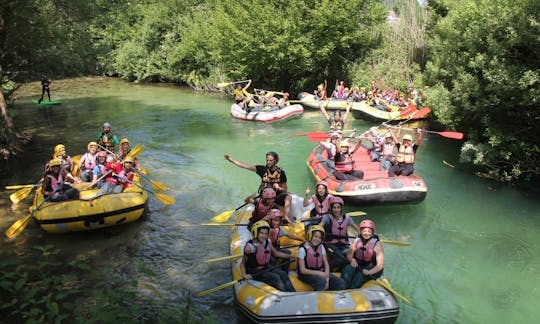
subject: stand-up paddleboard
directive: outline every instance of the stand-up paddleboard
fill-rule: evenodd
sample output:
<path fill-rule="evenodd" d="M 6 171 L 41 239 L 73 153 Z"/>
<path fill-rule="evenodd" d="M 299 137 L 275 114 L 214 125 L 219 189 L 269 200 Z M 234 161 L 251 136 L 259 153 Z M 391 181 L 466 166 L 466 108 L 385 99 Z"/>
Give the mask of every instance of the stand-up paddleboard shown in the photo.
<path fill-rule="evenodd" d="M 40 103 L 38 99 L 33 99 L 32 102 L 37 104 L 44 105 L 58 105 L 62 103 L 61 101 L 55 100 L 42 100 Z"/>

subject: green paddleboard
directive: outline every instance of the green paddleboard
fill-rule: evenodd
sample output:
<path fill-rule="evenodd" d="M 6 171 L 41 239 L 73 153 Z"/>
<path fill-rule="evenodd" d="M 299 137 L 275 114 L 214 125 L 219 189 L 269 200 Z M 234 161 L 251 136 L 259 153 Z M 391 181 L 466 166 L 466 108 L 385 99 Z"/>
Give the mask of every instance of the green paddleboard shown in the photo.
<path fill-rule="evenodd" d="M 38 99 L 33 99 L 32 102 L 37 104 L 44 105 L 57 105 L 61 104 L 61 101 L 55 100 L 43 100 L 40 104 Z"/>

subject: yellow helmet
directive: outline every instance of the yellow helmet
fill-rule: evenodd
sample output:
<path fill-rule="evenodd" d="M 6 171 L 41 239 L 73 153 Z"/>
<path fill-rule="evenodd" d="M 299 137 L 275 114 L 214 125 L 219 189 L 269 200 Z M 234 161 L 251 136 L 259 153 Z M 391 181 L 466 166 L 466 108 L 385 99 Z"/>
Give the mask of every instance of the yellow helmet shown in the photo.
<path fill-rule="evenodd" d="M 123 159 L 122 164 L 123 166 L 126 163 L 132 163 L 133 165 L 134 161 L 133 158 L 129 156 L 127 156 Z"/>
<path fill-rule="evenodd" d="M 388 131 L 385 135 L 385 138 L 391 138 L 392 136 L 393 135 L 389 132 Z"/>
<path fill-rule="evenodd" d="M 325 230 L 323 226 L 319 225 L 314 225 L 310 227 L 309 227 L 306 237 L 307 241 L 311 241 L 313 234 L 315 231 L 319 231 L 323 234 L 322 235 L 323 240 L 325 235 Z"/>
<path fill-rule="evenodd" d="M 61 166 L 61 161 L 57 159 L 53 159 L 51 160 L 50 160 L 48 164 L 50 168 L 51 167 L 56 166 Z"/>
<path fill-rule="evenodd" d="M 87 146 L 88 151 L 92 146 L 93 146 L 97 148 L 98 146 L 97 142 L 91 141 L 93 142 L 89 142 Z"/>
<path fill-rule="evenodd" d="M 130 142 L 128 138 L 122 138 L 120 142 L 120 144 L 126 143 L 130 144 Z"/>
<path fill-rule="evenodd" d="M 412 141 L 412 136 L 408 134 L 404 135 L 402 139 L 403 141 L 407 140 Z"/>
<path fill-rule="evenodd" d="M 59 153 L 60 151 L 60 150 L 64 149 L 65 151 L 65 145 L 61 144 L 57 144 L 54 148 L 54 153 Z"/>
<path fill-rule="evenodd" d="M 256 238 L 257 237 L 260 230 L 261 229 L 265 228 L 269 229 L 270 227 L 269 223 L 268 222 L 263 220 L 259 220 L 252 225 L 251 232 L 254 238 Z"/>
<path fill-rule="evenodd" d="M 342 140 L 339 144 L 340 148 L 345 147 L 349 147 L 350 145 L 348 141 L 349 140 Z"/>

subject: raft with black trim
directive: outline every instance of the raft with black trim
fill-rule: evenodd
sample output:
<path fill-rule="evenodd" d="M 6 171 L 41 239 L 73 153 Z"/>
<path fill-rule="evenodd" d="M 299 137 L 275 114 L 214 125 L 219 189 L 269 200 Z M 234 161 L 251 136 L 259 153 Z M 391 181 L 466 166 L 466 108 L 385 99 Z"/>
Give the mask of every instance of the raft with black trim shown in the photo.
<path fill-rule="evenodd" d="M 428 108 L 420 111 L 416 109 L 412 109 L 411 113 L 400 116 L 403 110 L 399 110 L 398 107 L 394 107 L 391 111 L 383 111 L 371 106 L 365 101 L 355 102 L 352 105 L 351 111 L 354 118 L 359 119 L 363 119 L 375 121 L 386 121 L 390 120 L 394 121 L 411 120 L 416 120 L 423 119 L 427 118 L 431 110 Z M 407 107 L 402 109 L 408 109 Z"/>
<path fill-rule="evenodd" d="M 289 277 L 297 292 L 282 292 L 264 283 L 254 280 L 242 280 L 240 266 L 242 259 L 231 260 L 232 280 L 239 280 L 233 287 L 236 304 L 243 313 L 251 320 L 256 323 L 349 323 L 353 322 L 392 323 L 396 321 L 399 313 L 399 304 L 392 294 L 372 280 L 366 283 L 362 288 L 337 291 L 313 291 L 312 287 L 297 279 L 296 262 L 292 263 Z M 247 230 L 247 226 L 232 226 L 230 240 L 230 255 L 242 254 L 245 243 L 252 238 L 251 233 Z M 239 212 L 235 220 L 235 224 L 247 224 L 249 218 L 254 205 L 249 205 L 243 212 Z M 284 228 L 285 230 L 304 238 L 304 222 L 298 222 Z M 279 242 L 283 246 L 289 244 L 298 244 L 299 242 L 286 239 Z M 302 197 L 293 198 L 293 206 L 295 200 L 302 204 Z M 291 209 L 291 218 L 301 219 L 301 217 L 296 217 Z M 293 254 L 297 254 L 297 248 L 291 249 Z M 384 279 L 385 284 L 389 285 L 388 280 Z"/>
<path fill-rule="evenodd" d="M 104 195 L 97 198 L 93 199 L 98 189 L 83 190 L 79 193 L 81 199 L 58 202 L 45 202 L 41 206 L 33 215 L 34 219 L 38 222 L 42 229 L 50 233 L 63 233 L 92 230 L 124 224 L 136 221 L 144 214 L 145 208 L 148 198 L 148 193 L 134 185 L 127 188 L 121 193 Z M 44 199 L 40 187 L 36 189 L 33 205 L 30 207 L 30 211 L 34 210 Z M 90 183 L 82 183 L 75 186 L 81 189 L 87 187 Z M 139 180 L 135 177 L 136 183 L 140 184 Z"/>
<path fill-rule="evenodd" d="M 353 180 L 337 180 L 334 175 L 333 161 L 329 161 L 327 149 L 323 145 L 319 144 L 310 153 L 307 159 L 307 165 L 317 182 L 324 179 L 328 184 L 328 189 L 330 193 L 341 197 L 350 203 L 360 205 L 418 202 L 424 199 L 427 194 L 427 186 L 423 179 L 415 173 L 415 174 L 408 176 L 389 177 L 387 171 L 380 170 L 380 162 L 371 162 L 367 149 L 361 146 L 353 154 L 353 158 L 355 162 L 355 169 L 364 171 L 364 175 L 363 179 Z M 350 140 L 351 147 L 355 145 L 356 141 Z"/>
<path fill-rule="evenodd" d="M 300 103 L 306 108 L 315 109 L 319 110 L 321 105 L 327 110 L 344 110 L 350 105 L 349 101 L 331 98 L 324 100 L 317 100 L 314 94 L 312 94 L 305 92 L 301 92 L 298 96 Z"/>
<path fill-rule="evenodd" d="M 295 104 L 287 106 L 275 106 L 253 107 L 247 111 L 242 108 L 237 104 L 233 104 L 231 107 L 230 113 L 232 117 L 241 120 L 249 121 L 266 122 L 272 122 L 284 120 L 297 116 L 301 115 L 304 110 L 301 104 Z"/>

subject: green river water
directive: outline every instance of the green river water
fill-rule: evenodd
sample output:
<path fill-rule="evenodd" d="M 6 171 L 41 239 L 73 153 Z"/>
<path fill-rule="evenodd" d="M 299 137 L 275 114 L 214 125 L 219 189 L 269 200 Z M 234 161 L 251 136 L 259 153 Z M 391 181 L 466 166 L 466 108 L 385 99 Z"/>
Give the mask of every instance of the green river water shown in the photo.
<path fill-rule="evenodd" d="M 313 190 L 314 182 L 306 166 L 306 158 L 314 144 L 303 137 L 292 137 L 288 135 L 327 129 L 323 117 L 316 111 L 306 111 L 300 118 L 271 124 L 263 124 L 233 120 L 229 115 L 230 99 L 219 95 L 195 93 L 189 89 L 168 85 L 136 85 L 113 79 L 80 79 L 55 81 L 51 85 L 53 99 L 62 100 L 62 105 L 39 107 L 30 101 L 39 95 L 39 84 L 18 91 L 18 100 L 10 112 L 18 127 L 32 130 L 35 136 L 31 145 L 10 167 L 10 172 L 0 180 L 0 185 L 34 183 L 40 178 L 43 165 L 50 158 L 55 144 L 64 143 L 70 155 L 83 154 L 88 142 L 95 139 L 104 121 L 110 121 L 117 135 L 143 145 L 144 151 L 139 158 L 153 179 L 167 184 L 171 189 L 166 193 L 176 198 L 176 205 L 166 206 L 151 197 L 146 219 L 133 224 L 94 232 L 59 235 L 44 234 L 34 222 L 15 240 L 2 239 L 1 258 L 29 256 L 32 244 L 54 244 L 66 258 L 92 257 L 95 266 L 110 266 L 127 271 L 139 280 L 139 292 L 170 303 L 178 302 L 197 292 L 230 281 L 230 270 L 227 262 L 203 264 L 204 259 L 228 255 L 228 231 L 224 228 L 210 228 L 197 225 L 224 211 L 236 208 L 259 185 L 258 175 L 225 162 L 223 155 L 228 152 L 233 158 L 253 164 L 264 164 L 264 153 L 271 150 L 280 153 L 280 165 L 287 171 L 289 190 L 301 195 L 309 184 Z M 540 231 L 538 190 L 519 190 L 511 186 L 494 182 L 443 164 L 443 160 L 457 165 L 459 142 L 433 134 L 425 136 L 419 149 L 415 168 L 429 186 L 426 200 L 417 204 L 382 206 L 347 206 L 347 210 L 364 210 L 377 224 L 377 231 L 387 239 L 410 242 L 412 247 L 385 246 L 385 274 L 395 289 L 414 303 L 414 307 L 402 303 L 398 323 L 535 323 L 540 316 L 540 249 L 537 236 Z M 193 302 L 223 323 L 244 323 L 248 322 L 234 307 L 231 287 L 198 299 L 191 296 Z M 11 206 L 7 191 L 0 191 L 0 228 L 2 232 L 16 220 L 27 215 L 30 198 L 16 206 Z M 375 124 L 350 117 L 347 128 L 367 129 Z"/>

